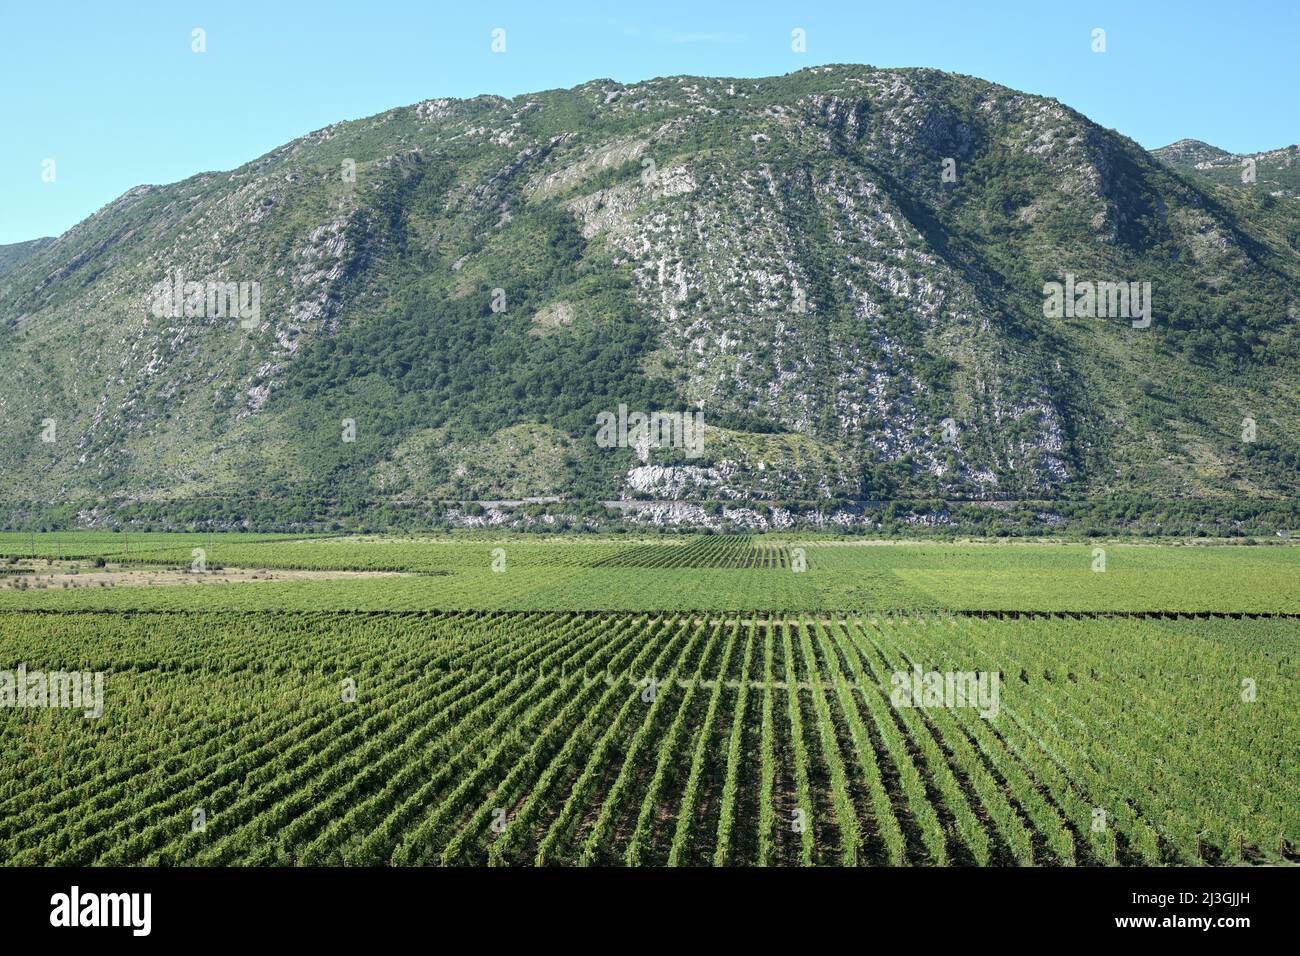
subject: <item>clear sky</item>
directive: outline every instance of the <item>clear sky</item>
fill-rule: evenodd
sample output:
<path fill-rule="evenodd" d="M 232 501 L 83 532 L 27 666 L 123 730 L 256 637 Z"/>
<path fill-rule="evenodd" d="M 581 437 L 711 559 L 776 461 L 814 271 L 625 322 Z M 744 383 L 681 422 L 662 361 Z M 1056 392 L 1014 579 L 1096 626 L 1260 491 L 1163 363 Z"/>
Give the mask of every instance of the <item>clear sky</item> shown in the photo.
<path fill-rule="evenodd" d="M 969 0 L 806 2 L 679 0 L 535 0 L 525 3 L 352 0 L 190 2 L 186 0 L 0 0 L 0 136 L 0 244 L 60 233 L 136 184 L 172 182 L 206 170 L 233 168 L 313 129 L 436 96 L 512 95 L 608 77 L 625 83 L 675 73 L 764 77 L 822 63 L 853 62 L 883 66 L 928 66 L 972 75 L 1058 99 L 1151 149 L 1190 136 L 1238 153 L 1299 142 L 1300 0 Z M 807 52 L 791 51 L 791 30 L 806 30 Z M 1106 53 L 1092 53 L 1092 30 L 1106 30 Z M 492 53 L 492 29 L 505 29 L 506 52 Z M 206 53 L 191 52 L 194 28 L 206 33 Z M 46 159 L 55 160 L 53 183 L 42 180 Z"/>

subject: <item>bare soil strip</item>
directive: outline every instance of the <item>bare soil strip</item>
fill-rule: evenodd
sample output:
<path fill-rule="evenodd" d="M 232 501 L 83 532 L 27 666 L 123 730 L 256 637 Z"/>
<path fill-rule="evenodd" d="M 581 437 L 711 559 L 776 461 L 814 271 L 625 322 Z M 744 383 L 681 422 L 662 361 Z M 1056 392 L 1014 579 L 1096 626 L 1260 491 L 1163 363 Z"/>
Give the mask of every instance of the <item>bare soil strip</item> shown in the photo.
<path fill-rule="evenodd" d="M 325 580 L 415 576 L 405 572 L 338 570 L 313 570 L 222 567 L 201 571 L 171 567 L 144 567 L 109 564 L 100 568 L 87 561 L 26 560 L 21 567 L 13 569 L 15 573 L 0 574 L 0 590 L 78 589 L 83 588 L 177 586 L 289 581 Z"/>

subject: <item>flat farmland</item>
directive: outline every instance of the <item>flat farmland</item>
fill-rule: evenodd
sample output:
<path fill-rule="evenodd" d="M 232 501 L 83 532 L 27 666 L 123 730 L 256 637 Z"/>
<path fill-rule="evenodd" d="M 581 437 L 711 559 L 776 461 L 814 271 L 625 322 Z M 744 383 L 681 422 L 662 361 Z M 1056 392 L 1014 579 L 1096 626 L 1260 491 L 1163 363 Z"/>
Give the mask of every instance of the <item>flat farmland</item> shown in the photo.
<path fill-rule="evenodd" d="M 36 534 L 0 536 L 0 672 L 102 674 L 102 717 L 72 707 L 0 708 L 0 861 L 17 865 L 996 865 L 1289 864 L 1300 845 L 1300 641 L 1299 552 L 1287 546 L 888 543 L 733 536 L 623 540 L 571 538 L 284 538 Z M 66 578 L 108 569 L 171 569 L 144 580 L 174 582 L 235 568 L 387 573 L 383 575 L 65 588 L 40 580 L 55 559 Z"/>
<path fill-rule="evenodd" d="M 899 610 L 1226 613 L 1300 613 L 1300 548 L 1288 546 L 1014 543 L 897 543 L 734 536 L 683 537 L 641 541 L 527 537 L 450 539 L 351 537 L 308 538 L 207 535 L 50 535 L 0 534 L 0 608 L 126 609 L 533 610 Z M 66 558 L 94 571 L 96 558 L 109 567 L 202 569 L 194 577 L 228 568 L 404 572 L 396 579 L 249 580 L 220 590 L 155 587 L 65 588 L 20 574 L 34 550 L 37 559 Z"/>

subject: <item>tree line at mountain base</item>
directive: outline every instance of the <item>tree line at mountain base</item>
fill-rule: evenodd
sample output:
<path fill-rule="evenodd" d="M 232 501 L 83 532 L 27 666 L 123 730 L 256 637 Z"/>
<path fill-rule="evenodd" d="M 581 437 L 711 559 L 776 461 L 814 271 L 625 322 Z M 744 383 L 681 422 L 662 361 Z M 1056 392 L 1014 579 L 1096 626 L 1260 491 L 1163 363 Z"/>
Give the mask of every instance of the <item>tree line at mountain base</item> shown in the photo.
<path fill-rule="evenodd" d="M 1283 541 L 1300 532 L 1300 501 L 1290 499 L 1166 500 L 1119 497 L 1000 502 L 927 500 L 790 502 L 700 501 L 686 519 L 669 519 L 650 502 L 637 502 L 638 510 L 623 510 L 599 501 L 564 500 L 542 503 L 498 503 L 349 499 L 237 497 L 160 502 L 137 501 L 70 504 L 9 503 L 0 514 L 0 531 L 61 531 L 88 528 L 128 532 L 239 531 L 320 534 L 447 532 L 473 528 L 531 533 L 638 533 L 831 532 L 843 535 L 882 537 L 1062 537 L 1079 539 L 1102 536 L 1221 538 Z"/>

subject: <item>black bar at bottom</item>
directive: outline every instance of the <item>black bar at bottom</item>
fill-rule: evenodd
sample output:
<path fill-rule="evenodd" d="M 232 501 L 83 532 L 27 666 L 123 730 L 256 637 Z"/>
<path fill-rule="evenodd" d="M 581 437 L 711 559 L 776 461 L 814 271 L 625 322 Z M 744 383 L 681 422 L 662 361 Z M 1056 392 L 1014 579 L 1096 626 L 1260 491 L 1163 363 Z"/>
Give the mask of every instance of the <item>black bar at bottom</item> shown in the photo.
<path fill-rule="evenodd" d="M 730 870 L 242 869 L 0 869 L 0 922 L 7 945 L 29 937 L 75 937 L 81 943 L 113 938 L 128 945 L 168 942 L 318 941 L 333 948 L 351 941 L 370 943 L 399 933 L 480 934 L 485 942 L 517 936 L 531 945 L 607 933 L 606 941 L 662 938 L 663 932 L 687 932 L 693 942 L 759 934 L 767 944 L 784 939 L 807 946 L 810 932 L 882 928 L 906 934 L 978 930 L 986 940 L 1006 939 L 1005 934 L 1049 934 L 1041 939 L 1199 937 L 1217 942 L 1291 937 L 1300 926 L 1295 917 L 1300 867 L 1243 868 Z M 51 917 L 69 924 L 73 886 L 88 921 L 119 921 L 119 926 L 53 926 Z M 114 897 L 101 906 L 102 894 L 149 894 L 148 935 L 137 934 L 144 924 L 143 897 Z"/>

